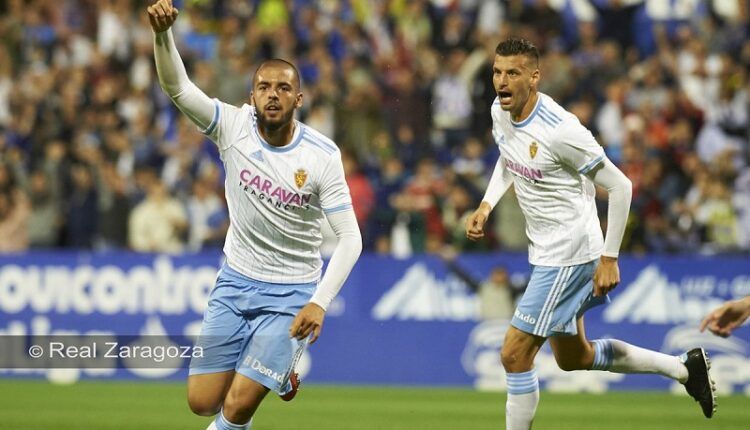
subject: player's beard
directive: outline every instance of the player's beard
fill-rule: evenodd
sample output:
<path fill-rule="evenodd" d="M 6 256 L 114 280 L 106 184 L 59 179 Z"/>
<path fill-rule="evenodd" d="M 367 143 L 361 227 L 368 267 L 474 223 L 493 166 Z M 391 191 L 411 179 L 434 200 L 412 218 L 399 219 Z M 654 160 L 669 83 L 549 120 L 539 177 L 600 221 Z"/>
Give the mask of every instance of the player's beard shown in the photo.
<path fill-rule="evenodd" d="M 294 109 L 290 109 L 289 111 L 284 113 L 279 117 L 275 119 L 269 119 L 265 114 L 266 112 L 265 109 L 262 111 L 257 111 L 257 120 L 259 125 L 266 130 L 275 131 L 290 123 L 294 116 Z"/>

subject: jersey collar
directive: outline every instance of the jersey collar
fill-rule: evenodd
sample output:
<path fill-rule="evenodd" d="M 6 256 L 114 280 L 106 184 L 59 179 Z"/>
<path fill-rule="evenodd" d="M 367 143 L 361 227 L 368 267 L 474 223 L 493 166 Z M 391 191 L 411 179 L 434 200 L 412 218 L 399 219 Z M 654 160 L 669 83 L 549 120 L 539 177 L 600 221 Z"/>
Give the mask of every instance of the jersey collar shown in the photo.
<path fill-rule="evenodd" d="M 264 148 L 268 150 L 273 152 L 282 153 L 290 151 L 296 147 L 300 143 L 302 136 L 302 129 L 303 125 L 298 120 L 294 120 L 295 129 L 294 130 L 291 143 L 281 147 L 277 147 L 269 144 L 263 138 L 260 134 L 257 127 L 257 122 L 253 122 L 253 130 L 258 140 Z"/>
<path fill-rule="evenodd" d="M 533 110 L 529 116 L 524 120 L 518 123 L 513 121 L 512 118 L 510 120 L 511 124 L 516 127 L 519 128 L 523 127 L 533 120 L 542 104 L 542 97 L 541 93 L 537 92 L 538 98 L 537 96 L 537 101 Z"/>

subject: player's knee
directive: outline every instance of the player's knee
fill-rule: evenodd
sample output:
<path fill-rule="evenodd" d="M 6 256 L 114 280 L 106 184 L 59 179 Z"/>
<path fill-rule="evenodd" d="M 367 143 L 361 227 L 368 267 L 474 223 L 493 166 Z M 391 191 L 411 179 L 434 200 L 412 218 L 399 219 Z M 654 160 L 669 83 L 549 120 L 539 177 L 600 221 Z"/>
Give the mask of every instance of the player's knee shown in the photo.
<path fill-rule="evenodd" d="M 516 348 L 504 347 L 501 351 L 501 362 L 506 371 L 511 372 L 518 372 L 530 370 L 526 368 L 531 366 L 528 359 L 528 354 L 526 354 L 522 351 Z"/>
<path fill-rule="evenodd" d="M 201 416 L 212 416 L 218 413 L 221 407 L 221 401 L 206 398 L 206 397 L 191 393 L 188 393 L 188 403 L 189 407 L 194 414 Z"/>

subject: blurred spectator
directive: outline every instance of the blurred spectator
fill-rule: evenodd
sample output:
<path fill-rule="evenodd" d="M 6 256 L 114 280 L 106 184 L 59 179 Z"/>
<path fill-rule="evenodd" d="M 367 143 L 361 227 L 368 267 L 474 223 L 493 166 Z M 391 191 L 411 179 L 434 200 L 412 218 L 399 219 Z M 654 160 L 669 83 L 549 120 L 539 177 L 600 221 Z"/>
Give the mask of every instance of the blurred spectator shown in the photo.
<path fill-rule="evenodd" d="M 356 159 L 344 151 L 342 154 L 342 159 L 346 181 L 350 191 L 352 199 L 352 203 L 356 218 L 361 230 L 363 230 L 367 224 L 369 217 L 374 205 L 374 195 L 372 187 L 368 179 L 360 170 Z"/>
<path fill-rule="evenodd" d="M 441 161 L 448 161 L 452 151 L 460 146 L 469 135 L 472 115 L 471 84 L 479 68 L 484 61 L 485 51 L 480 49 L 469 57 L 464 50 L 456 48 L 449 53 L 447 61 L 436 81 L 433 88 L 433 123 L 435 134 L 435 138 L 433 143 L 438 151 L 438 156 Z"/>
<path fill-rule="evenodd" d="M 709 244 L 705 248 L 717 251 L 732 251 L 737 249 L 738 243 L 737 219 L 732 207 L 731 196 L 729 189 L 719 179 L 710 179 L 706 186 L 705 195 L 703 200 L 696 209 L 696 220 L 704 226 Z"/>
<path fill-rule="evenodd" d="M 740 0 L 677 3 L 658 0 L 580 1 L 516 0 L 429 1 L 226 1 L 183 2 L 175 31 L 181 34 L 185 63 L 197 85 L 213 96 L 235 104 L 247 102 L 249 81 L 259 61 L 272 56 L 288 59 L 299 66 L 304 94 L 316 101 L 300 110 L 301 118 L 331 137 L 360 164 L 358 173 L 350 174 L 358 215 L 367 248 L 387 253 L 405 237 L 409 252 L 435 251 L 449 243 L 462 248 L 451 231 L 459 222 L 464 200 L 478 201 L 496 160 L 488 109 L 496 95 L 490 79 L 496 44 L 512 33 L 529 38 L 541 49 L 542 91 L 561 101 L 596 133 L 607 153 L 634 183 L 635 192 L 624 252 L 713 252 L 750 250 L 750 204 L 747 168 L 750 163 L 750 48 L 747 6 Z M 177 112 L 154 80 L 151 30 L 140 2 L 125 0 L 8 1 L 0 2 L 0 163 L 13 180 L 13 191 L 4 191 L 3 225 L 26 230 L 30 247 L 123 248 L 130 242 L 131 208 L 153 207 L 153 181 L 163 181 L 172 204 L 188 209 L 187 224 L 167 222 L 172 249 L 220 246 L 220 232 L 225 226 L 220 155 L 213 144 Z M 517 203 L 511 193 L 498 204 L 490 237 L 503 249 L 523 251 L 526 241 Z"/>
<path fill-rule="evenodd" d="M 513 285 L 506 267 L 500 266 L 494 267 L 487 278 L 480 282 L 456 261 L 457 251 L 449 247 L 444 247 L 438 254 L 449 270 L 464 282 L 468 288 L 477 294 L 479 309 L 479 319 L 484 320 L 508 320 L 512 318 L 515 307 L 515 299 L 524 289 L 526 285 Z"/>
<path fill-rule="evenodd" d="M 101 250 L 114 249 L 126 249 L 128 242 L 128 222 L 131 208 L 131 204 L 128 193 L 129 188 L 126 180 L 111 163 L 104 163 L 99 169 L 97 177 L 99 220 L 96 248 Z"/>
<path fill-rule="evenodd" d="M 192 192 L 187 204 L 187 215 L 189 223 L 189 228 L 187 244 L 190 251 L 198 251 L 204 248 L 208 244 L 214 244 L 223 239 L 223 224 L 228 218 L 224 204 L 217 194 L 213 190 L 209 178 L 199 178 L 193 183 Z"/>
<path fill-rule="evenodd" d="M 57 246 L 59 239 L 59 229 L 62 222 L 61 202 L 58 194 L 55 193 L 55 187 L 52 186 L 48 177 L 43 170 L 37 170 L 31 173 L 29 180 L 29 199 L 31 206 L 31 210 L 27 221 L 29 245 L 33 248 L 51 248 Z"/>
<path fill-rule="evenodd" d="M 435 238 L 441 243 L 445 233 L 445 228 L 442 221 L 439 203 L 446 191 L 446 185 L 442 178 L 438 167 L 433 159 L 426 158 L 418 163 L 414 174 L 407 182 L 402 192 L 395 196 L 392 205 L 405 216 L 404 220 L 407 222 L 412 252 L 421 253 L 428 250 L 428 245 L 435 244 Z"/>
<path fill-rule="evenodd" d="M 129 244 L 133 250 L 141 252 L 156 252 L 177 253 L 182 251 L 184 247 L 183 234 L 187 226 L 187 217 L 181 204 L 174 198 L 170 196 L 165 184 L 158 180 L 154 180 L 148 185 L 146 198 L 134 208 L 130 216 L 129 225 Z"/>
<path fill-rule="evenodd" d="M 27 218 L 31 209 L 24 193 L 19 190 L 8 193 L 0 193 L 0 252 L 13 252 L 28 250 L 29 243 L 27 222 Z"/>
<path fill-rule="evenodd" d="M 443 205 L 443 214 L 442 221 L 447 234 L 446 243 L 457 250 L 466 251 L 486 248 L 486 242 L 478 243 L 474 241 L 470 241 L 466 236 L 465 224 L 466 220 L 473 212 L 476 205 L 468 191 L 462 185 L 454 185 L 450 190 Z"/>
<path fill-rule="evenodd" d="M 484 148 L 480 140 L 476 138 L 468 138 L 464 144 L 461 153 L 453 159 L 451 167 L 463 184 L 470 187 L 469 193 L 477 199 L 486 187 L 486 178 L 490 173 L 485 165 L 484 158 Z"/>
<path fill-rule="evenodd" d="M 513 292 L 508 272 L 504 267 L 495 267 L 485 281 L 481 283 L 478 291 L 480 310 L 480 318 L 483 320 L 511 320 L 515 307 Z"/>
<path fill-rule="evenodd" d="M 27 224 L 31 208 L 25 193 L 18 187 L 11 171 L 4 164 L 0 163 L 0 252 L 12 252 L 23 251 L 27 249 L 29 245 L 28 229 Z"/>
<path fill-rule="evenodd" d="M 98 198 L 90 168 L 85 165 L 74 165 L 71 169 L 71 176 L 72 188 L 67 202 L 66 221 L 66 237 L 65 242 L 69 247 L 88 249 L 92 248 L 99 221 L 98 210 Z"/>
<path fill-rule="evenodd" d="M 390 157 L 383 161 L 378 174 L 378 182 L 374 184 L 375 194 L 374 206 L 364 235 L 365 245 L 383 253 L 390 253 L 390 238 L 393 227 L 396 221 L 398 211 L 395 207 L 395 203 L 399 200 L 398 196 L 405 182 L 405 175 L 404 166 L 400 159 L 395 157 Z M 377 243 L 381 244 L 378 249 Z"/>

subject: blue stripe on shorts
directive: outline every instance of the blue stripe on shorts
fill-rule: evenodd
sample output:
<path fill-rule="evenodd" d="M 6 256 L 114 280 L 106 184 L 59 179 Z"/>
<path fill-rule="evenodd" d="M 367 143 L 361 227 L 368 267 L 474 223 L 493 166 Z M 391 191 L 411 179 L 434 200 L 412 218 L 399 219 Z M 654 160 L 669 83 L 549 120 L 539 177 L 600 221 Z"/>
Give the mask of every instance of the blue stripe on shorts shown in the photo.
<path fill-rule="evenodd" d="M 547 337 L 559 335 L 577 335 L 576 319 L 591 308 L 609 301 L 608 297 L 593 297 L 593 286 L 592 277 L 598 261 L 592 261 L 584 264 L 563 267 L 533 266 L 532 274 L 528 286 L 515 311 L 511 324 L 518 329 L 527 333 L 542 337 Z"/>

